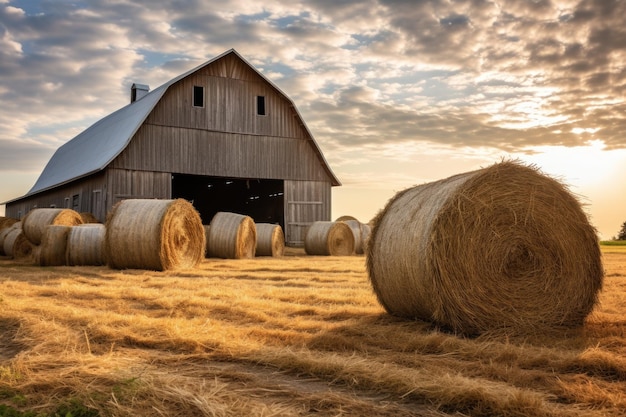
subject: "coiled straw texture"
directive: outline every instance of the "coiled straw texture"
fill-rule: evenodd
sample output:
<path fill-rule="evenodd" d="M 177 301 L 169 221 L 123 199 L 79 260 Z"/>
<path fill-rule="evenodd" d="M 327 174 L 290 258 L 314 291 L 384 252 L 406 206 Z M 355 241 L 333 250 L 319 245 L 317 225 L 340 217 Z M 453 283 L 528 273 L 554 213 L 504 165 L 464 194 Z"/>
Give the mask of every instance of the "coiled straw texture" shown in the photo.
<path fill-rule="evenodd" d="M 256 223 L 257 235 L 256 256 L 266 256 L 279 257 L 284 255 L 285 247 L 285 243 L 284 234 L 281 226 L 277 224 L 261 223 Z"/>
<path fill-rule="evenodd" d="M 228 212 L 219 212 L 215 214 L 210 223 L 208 250 L 207 256 L 211 257 L 229 259 L 236 259 L 253 258 L 255 254 L 257 239 L 257 235 L 256 226 L 253 219 L 249 216 Z"/>
<path fill-rule="evenodd" d="M 348 225 L 342 221 L 337 222 L 325 221 L 316 221 L 308 229 L 305 236 L 305 252 L 310 255 L 337 256 L 347 256 L 354 253 L 355 240 L 352 231 Z"/>
<path fill-rule="evenodd" d="M 81 216 L 78 212 L 70 209 L 50 208 L 36 208 L 28 212 L 22 221 L 22 226 L 25 236 L 32 244 L 37 245 L 41 244 L 44 231 L 46 226 L 51 225 L 58 225 L 71 226 L 78 225 L 83 223 Z"/>
<path fill-rule="evenodd" d="M 388 312 L 398 316 L 423 319 L 464 334 L 476 334 L 495 329 L 507 329 L 522 333 L 553 328 L 580 326 L 596 304 L 603 280 L 603 270 L 598 238 L 576 198 L 561 183 L 542 174 L 536 169 L 514 161 L 505 161 L 487 168 L 412 188 L 397 194 L 376 218 L 366 253 L 369 277 L 378 299 Z"/>
<path fill-rule="evenodd" d="M 68 266 L 97 266 L 106 264 L 105 242 L 106 228 L 103 224 L 91 223 L 72 227 L 68 234 L 67 243 L 66 261 Z"/>
<path fill-rule="evenodd" d="M 132 268 L 137 269 L 165 270 L 191 268 L 196 266 L 204 256 L 205 244 L 205 237 L 200 216 L 190 202 L 182 199 L 171 200 L 129 199 L 116 204 L 109 214 L 106 225 L 105 248 L 108 266 L 118 269 Z"/>

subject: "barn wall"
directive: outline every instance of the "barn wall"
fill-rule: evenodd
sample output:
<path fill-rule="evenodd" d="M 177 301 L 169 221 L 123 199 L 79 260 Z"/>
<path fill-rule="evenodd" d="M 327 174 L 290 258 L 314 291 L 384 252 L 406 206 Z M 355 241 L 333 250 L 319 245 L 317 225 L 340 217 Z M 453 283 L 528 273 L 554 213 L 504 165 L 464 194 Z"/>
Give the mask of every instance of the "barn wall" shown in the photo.
<path fill-rule="evenodd" d="M 297 181 L 285 181 L 284 185 L 285 193 L 284 197 L 285 205 L 285 238 L 288 245 L 293 246 L 303 246 L 305 234 L 308 227 L 315 221 L 329 221 L 331 214 L 331 185 L 327 182 Z"/>
<path fill-rule="evenodd" d="M 70 208 L 80 212 L 87 212 L 91 213 L 100 221 L 104 221 L 106 216 L 106 182 L 104 173 L 99 173 L 76 181 L 67 185 L 56 188 L 52 190 L 34 195 L 6 205 L 5 211 L 7 217 L 21 218 L 33 208 L 45 208 L 49 207 L 66 208 Z"/>
<path fill-rule="evenodd" d="M 144 125 L 137 133 L 130 144 L 111 165 L 115 168 L 230 177 L 326 181 L 331 181 L 313 149 L 306 141 L 291 138 L 232 134 L 184 128 L 150 125 Z"/>
<path fill-rule="evenodd" d="M 107 209 L 109 210 L 118 202 L 122 200 L 129 199 L 155 198 L 162 199 L 167 199 L 171 198 L 171 174 L 166 172 L 139 171 L 108 168 L 107 173 L 108 205 Z"/>

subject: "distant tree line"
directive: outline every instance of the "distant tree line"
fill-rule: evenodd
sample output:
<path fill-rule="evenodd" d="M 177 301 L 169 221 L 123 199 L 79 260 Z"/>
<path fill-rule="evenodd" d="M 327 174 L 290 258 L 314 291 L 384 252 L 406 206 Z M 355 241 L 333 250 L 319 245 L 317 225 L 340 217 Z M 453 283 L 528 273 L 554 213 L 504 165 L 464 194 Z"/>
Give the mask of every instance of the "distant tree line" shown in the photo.
<path fill-rule="evenodd" d="M 622 225 L 620 230 L 617 235 L 616 240 L 626 240 L 626 220 Z"/>

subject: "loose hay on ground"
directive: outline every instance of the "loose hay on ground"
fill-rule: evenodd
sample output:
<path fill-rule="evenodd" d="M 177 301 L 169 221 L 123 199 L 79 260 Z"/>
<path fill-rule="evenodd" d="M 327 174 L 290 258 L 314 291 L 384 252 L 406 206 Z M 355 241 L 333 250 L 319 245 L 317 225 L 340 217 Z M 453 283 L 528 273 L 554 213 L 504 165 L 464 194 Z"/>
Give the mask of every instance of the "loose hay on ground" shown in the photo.
<path fill-rule="evenodd" d="M 378 299 L 388 312 L 394 315 L 428 320 L 463 333 L 479 333 L 490 329 L 507 328 L 522 331 L 564 326 L 573 327 L 581 325 L 596 303 L 603 279 L 600 249 L 595 229 L 591 226 L 579 203 L 561 183 L 545 176 L 533 168 L 514 162 L 503 162 L 487 168 L 408 189 L 397 194 L 377 217 L 367 251 L 367 266 L 371 282 Z"/>

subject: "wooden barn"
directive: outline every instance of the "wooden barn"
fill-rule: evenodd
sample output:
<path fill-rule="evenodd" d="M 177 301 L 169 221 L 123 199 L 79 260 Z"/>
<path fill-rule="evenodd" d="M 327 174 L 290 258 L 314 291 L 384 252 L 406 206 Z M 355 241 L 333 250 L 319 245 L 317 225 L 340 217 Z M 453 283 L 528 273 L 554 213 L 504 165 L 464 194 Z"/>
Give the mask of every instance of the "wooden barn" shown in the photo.
<path fill-rule="evenodd" d="M 6 202 L 6 216 L 21 218 L 31 209 L 39 207 L 62 207 L 90 213 L 103 222 L 108 211 L 119 201 L 132 198 L 187 199 L 193 203 L 206 225 L 217 211 L 229 211 L 249 215 L 257 222 L 279 223 L 283 228 L 287 245 L 295 246 L 303 245 L 305 228 L 314 221 L 331 219 L 331 187 L 340 185 L 291 99 L 232 49 L 151 91 L 146 85 L 132 84 L 129 104 L 97 122 L 58 149 L 30 191 L 22 197 Z"/>

